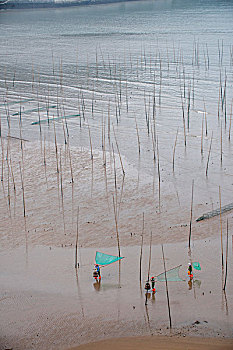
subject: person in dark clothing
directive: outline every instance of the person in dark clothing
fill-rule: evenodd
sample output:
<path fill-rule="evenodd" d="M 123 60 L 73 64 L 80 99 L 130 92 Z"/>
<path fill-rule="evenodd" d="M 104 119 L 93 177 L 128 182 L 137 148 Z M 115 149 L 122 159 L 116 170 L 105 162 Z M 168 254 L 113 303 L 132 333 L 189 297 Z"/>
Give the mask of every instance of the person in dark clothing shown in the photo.
<path fill-rule="evenodd" d="M 100 268 L 98 264 L 96 264 L 95 267 L 98 274 L 99 279 L 101 279 L 100 270 Z"/>
<path fill-rule="evenodd" d="M 151 284 L 152 286 L 151 287 L 153 292 L 155 292 L 156 291 L 155 286 L 155 277 L 152 276 L 151 279 Z"/>
<path fill-rule="evenodd" d="M 189 263 L 188 270 L 188 274 L 191 280 L 192 277 L 193 279 L 192 269 L 192 265 L 193 264 Z"/>
<path fill-rule="evenodd" d="M 149 281 L 147 281 L 145 285 L 145 290 L 149 291 L 151 288 Z"/>

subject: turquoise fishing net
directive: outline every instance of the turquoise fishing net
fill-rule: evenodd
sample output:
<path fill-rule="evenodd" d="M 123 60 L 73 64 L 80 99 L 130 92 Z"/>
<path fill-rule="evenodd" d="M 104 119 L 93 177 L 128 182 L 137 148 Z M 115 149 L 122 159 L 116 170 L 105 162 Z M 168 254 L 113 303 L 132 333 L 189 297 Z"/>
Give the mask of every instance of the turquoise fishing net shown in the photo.
<path fill-rule="evenodd" d="M 180 267 L 183 265 L 179 265 L 179 266 L 173 268 L 167 271 L 166 270 L 167 281 L 172 281 L 176 282 L 178 281 L 182 281 L 184 280 L 180 278 L 179 273 Z M 166 281 L 165 280 L 165 272 L 162 273 L 156 276 L 157 280 L 157 281 L 162 282 Z"/>
<path fill-rule="evenodd" d="M 193 262 L 192 264 L 193 268 L 195 268 L 197 270 L 201 270 L 201 267 L 199 262 Z"/>
<path fill-rule="evenodd" d="M 107 265 L 115 262 L 122 259 L 124 257 L 119 257 L 103 253 L 99 252 L 96 252 L 95 260 L 96 264 L 101 265 Z"/>

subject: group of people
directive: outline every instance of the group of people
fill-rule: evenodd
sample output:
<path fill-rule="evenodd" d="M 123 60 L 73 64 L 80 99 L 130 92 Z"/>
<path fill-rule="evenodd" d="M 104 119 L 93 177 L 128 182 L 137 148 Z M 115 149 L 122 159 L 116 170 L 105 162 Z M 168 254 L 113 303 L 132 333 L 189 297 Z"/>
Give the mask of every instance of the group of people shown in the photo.
<path fill-rule="evenodd" d="M 150 281 L 148 280 L 145 285 L 145 289 L 147 292 L 151 290 L 154 294 L 156 292 L 155 285 L 155 277 L 151 277 Z M 189 281 L 192 281 L 193 277 L 193 274 L 192 265 L 193 264 L 189 263 L 188 268 L 188 275 L 190 279 Z M 150 283 L 151 281 L 151 285 Z"/>
<path fill-rule="evenodd" d="M 145 285 L 145 290 L 147 291 L 152 290 L 153 294 L 154 293 L 156 292 L 155 285 L 155 277 L 152 276 L 149 282 L 148 280 Z M 151 285 L 150 283 L 151 281 Z"/>
<path fill-rule="evenodd" d="M 149 289 L 150 291 L 151 289 L 154 294 L 156 292 L 155 285 L 155 277 L 153 276 L 152 275 L 151 279 L 146 282 L 145 287 L 145 289 L 148 293 Z M 95 268 L 93 273 L 93 277 L 97 280 L 97 278 L 101 279 L 100 268 L 101 267 L 97 264 L 95 264 Z M 193 278 L 192 265 L 193 264 L 189 263 L 188 268 L 188 275 L 190 278 L 190 282 Z M 150 283 L 151 281 L 151 285 Z"/>

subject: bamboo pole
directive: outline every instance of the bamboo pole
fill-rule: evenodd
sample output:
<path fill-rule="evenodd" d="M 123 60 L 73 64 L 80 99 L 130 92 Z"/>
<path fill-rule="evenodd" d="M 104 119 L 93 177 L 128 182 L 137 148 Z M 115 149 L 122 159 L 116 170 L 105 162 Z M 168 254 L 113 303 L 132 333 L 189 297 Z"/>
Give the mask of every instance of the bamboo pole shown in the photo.
<path fill-rule="evenodd" d="M 232 115 L 232 102 L 231 104 L 231 111 L 230 116 L 229 129 L 229 135 L 228 138 L 230 142 L 231 136 L 231 129 Z"/>
<path fill-rule="evenodd" d="M 222 123 L 221 121 L 221 126 L 220 139 L 220 143 L 221 153 L 220 157 L 221 165 L 222 167 L 222 160 L 223 156 L 221 155 L 223 155 L 223 151 L 222 138 Z"/>
<path fill-rule="evenodd" d="M 213 130 L 212 132 L 211 140 L 210 144 L 208 156 L 206 170 L 206 178 L 208 175 L 208 168 L 210 156 L 211 149 L 213 136 Z"/>
<path fill-rule="evenodd" d="M 206 133 L 205 131 L 207 137 L 208 133 L 208 129 L 207 118 L 207 114 L 206 110 L 205 101 L 204 102 L 204 109 L 205 123 L 205 127 L 206 131 L 205 129 Z"/>
<path fill-rule="evenodd" d="M 151 230 L 150 241 L 150 245 L 149 258 L 148 273 L 148 279 L 147 279 L 149 283 L 150 274 L 151 262 L 151 256 L 152 242 L 152 232 Z"/>
<path fill-rule="evenodd" d="M 150 241 L 150 245 L 149 256 L 148 271 L 147 282 L 149 282 L 150 276 L 151 259 L 151 254 L 152 238 L 152 232 L 151 230 Z M 147 305 L 148 295 L 148 291 L 146 291 L 146 296 L 145 305 Z"/>
<path fill-rule="evenodd" d="M 228 218 L 227 220 L 227 235 L 226 250 L 226 258 L 225 273 L 225 279 L 223 289 L 225 292 L 227 277 L 227 266 L 228 250 Z"/>
<path fill-rule="evenodd" d="M 91 160 L 93 160 L 93 156 L 92 143 L 91 135 L 90 130 L 89 124 L 88 122 L 88 126 L 89 140 L 90 144 L 91 156 Z"/>
<path fill-rule="evenodd" d="M 203 128 L 204 130 L 203 126 L 204 122 L 203 117 L 202 115 L 202 121 L 201 136 L 201 154 L 203 157 Z"/>
<path fill-rule="evenodd" d="M 135 121 L 137 134 L 138 146 L 138 151 L 140 156 L 140 150 L 141 152 L 140 147 L 140 143 L 139 132 L 137 123 L 136 118 L 135 116 Z"/>
<path fill-rule="evenodd" d="M 157 158 L 158 174 L 158 188 L 159 192 L 158 190 L 159 194 L 159 210 L 160 210 L 161 194 L 161 182 L 160 169 L 159 154 L 158 138 L 158 135 L 157 138 Z"/>
<path fill-rule="evenodd" d="M 190 217 L 190 223 L 189 238 L 189 250 L 191 246 L 191 236 L 192 226 L 192 222 L 193 206 L 193 198 L 194 184 L 194 180 L 192 180 L 192 191 L 191 202 Z"/>
<path fill-rule="evenodd" d="M 76 270 L 78 266 L 79 269 L 78 254 L 78 246 L 79 230 L 79 225 L 78 227 L 79 221 L 79 208 L 78 206 L 77 215 L 77 227 L 76 236 L 75 251 L 75 268 Z"/>
<path fill-rule="evenodd" d="M 186 149 L 186 134 L 185 119 L 185 115 L 184 108 L 183 99 L 182 101 L 182 110 L 183 124 L 184 138 L 184 143 Z"/>
<path fill-rule="evenodd" d="M 26 212 L 25 199 L 24 188 L 23 175 L 22 177 L 21 163 L 19 162 L 20 173 L 21 179 L 22 190 L 23 200 L 23 205 L 24 219 L 26 216 Z"/>
<path fill-rule="evenodd" d="M 64 234 L 66 230 L 65 225 L 65 221 L 64 204 L 64 197 L 63 184 L 62 167 L 62 151 L 60 147 L 60 187 L 61 193 L 62 209 L 63 220 L 64 228 Z"/>
<path fill-rule="evenodd" d="M 178 126 L 175 140 L 173 151 L 173 171 L 174 173 L 175 165 L 175 153 L 177 141 L 178 134 L 179 128 Z"/>
<path fill-rule="evenodd" d="M 222 230 L 222 216 L 221 201 L 221 188 L 219 185 L 219 193 L 220 209 L 220 218 L 221 234 L 221 247 L 222 263 L 222 270 L 224 269 L 224 265 L 223 252 L 223 245 Z"/>
<path fill-rule="evenodd" d="M 116 204 L 114 198 L 114 194 L 113 196 L 113 203 L 114 213 L 115 221 L 116 231 L 117 239 L 118 249 L 119 257 L 121 256 L 120 251 L 120 243 L 119 239 L 118 224 L 117 215 L 116 208 Z"/>
<path fill-rule="evenodd" d="M 140 260 L 140 264 L 139 275 L 140 284 L 141 283 L 142 267 L 142 258 L 143 248 L 144 232 L 144 211 L 143 213 L 143 217 L 142 232 L 142 236 L 141 234 L 142 238 L 141 243 Z"/>
<path fill-rule="evenodd" d="M 163 258 L 164 268 L 165 274 L 166 290 L 167 298 L 168 310 L 169 318 L 170 330 L 172 327 L 171 315 L 170 308 L 169 296 L 168 289 L 167 276 L 166 272 L 166 268 L 164 254 L 163 244 L 162 247 L 162 252 Z"/>
<path fill-rule="evenodd" d="M 113 125 L 113 130 L 116 144 L 118 152 L 121 165 L 122 169 L 123 175 L 125 175 L 125 170 L 124 169 L 122 160 L 118 144 L 116 137 L 114 126 Z"/>

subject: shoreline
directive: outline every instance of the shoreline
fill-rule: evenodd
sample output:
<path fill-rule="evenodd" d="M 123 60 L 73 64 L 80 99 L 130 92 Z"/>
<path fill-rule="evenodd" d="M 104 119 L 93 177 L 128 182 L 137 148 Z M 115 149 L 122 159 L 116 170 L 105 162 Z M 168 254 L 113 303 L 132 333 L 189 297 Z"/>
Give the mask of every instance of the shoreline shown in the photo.
<path fill-rule="evenodd" d="M 123 349 L 126 350 L 140 350 L 144 347 L 156 350 L 180 350 L 180 349 L 195 350 L 198 348 L 200 350 L 231 350 L 233 347 L 233 339 L 227 339 L 205 338 L 193 337 L 161 336 L 148 336 L 150 337 L 119 338 L 109 339 L 102 341 L 90 343 L 70 348 L 67 350 L 92 350 L 93 348 L 96 350 L 107 350 L 111 348 L 113 350 Z"/>
<path fill-rule="evenodd" d="M 203 270 L 195 272 L 192 286 L 188 282 L 186 267 L 188 263 L 187 248 L 181 243 L 164 245 L 167 270 L 179 263 L 183 264 L 179 274 L 183 281 L 179 282 L 168 282 L 172 320 L 172 335 L 169 328 L 165 283 L 156 282 L 156 294 L 148 296 L 148 306 L 145 308 L 145 297 L 143 287 L 140 291 L 138 280 L 138 261 L 139 247 L 122 247 L 122 254 L 125 258 L 120 265 L 120 275 L 118 262 L 102 269 L 101 283 L 96 283 L 92 276 L 94 255 L 97 248 L 82 248 L 79 255 L 80 267 L 76 273 L 74 267 L 74 252 L 72 248 L 28 246 L 27 251 L 22 247 L 0 253 L 0 264 L 6 268 L 0 277 L 1 307 L 6 316 L 2 323 L 4 336 L 1 340 L 5 347 L 32 349 L 68 349 L 78 345 L 77 350 L 90 350 L 96 342 L 106 345 L 106 349 L 119 349 L 108 344 L 118 344 L 127 339 L 127 345 L 124 349 L 137 349 L 136 344 L 131 347 L 134 340 L 140 338 L 149 342 L 157 338 L 169 344 L 171 339 L 179 344 L 188 338 L 188 345 L 197 342 L 204 342 L 203 349 L 222 349 L 214 347 L 204 347 L 215 342 L 224 341 L 224 349 L 228 349 L 225 344 L 232 344 L 233 336 L 231 306 L 233 301 L 231 292 L 233 283 L 229 275 L 227 286 L 226 300 L 221 300 L 221 266 L 217 267 L 220 260 L 218 240 L 195 241 L 193 248 L 193 261 L 200 261 Z M 160 245 L 152 246 L 152 262 L 151 273 L 158 274 L 163 271 Z M 148 262 L 147 256 L 149 247 L 144 245 L 142 266 L 143 284 L 147 274 Z M 114 254 L 115 248 L 102 249 L 104 253 Z M 14 318 L 15 327 L 8 327 Z M 229 264 L 232 258 L 230 253 Z M 188 347 L 189 350 L 196 348 Z"/>
<path fill-rule="evenodd" d="M 116 4 L 126 2 L 138 2 L 142 0 L 98 0 L 93 2 L 92 0 L 84 0 L 82 1 L 74 1 L 57 3 L 49 2 L 39 2 L 35 3 L 31 2 L 19 3 L 11 3 L 9 2 L 5 4 L 0 5 L 0 10 L 18 10 L 22 9 L 26 10 L 33 9 L 54 9 L 69 8 L 87 6 L 99 5 Z"/>

